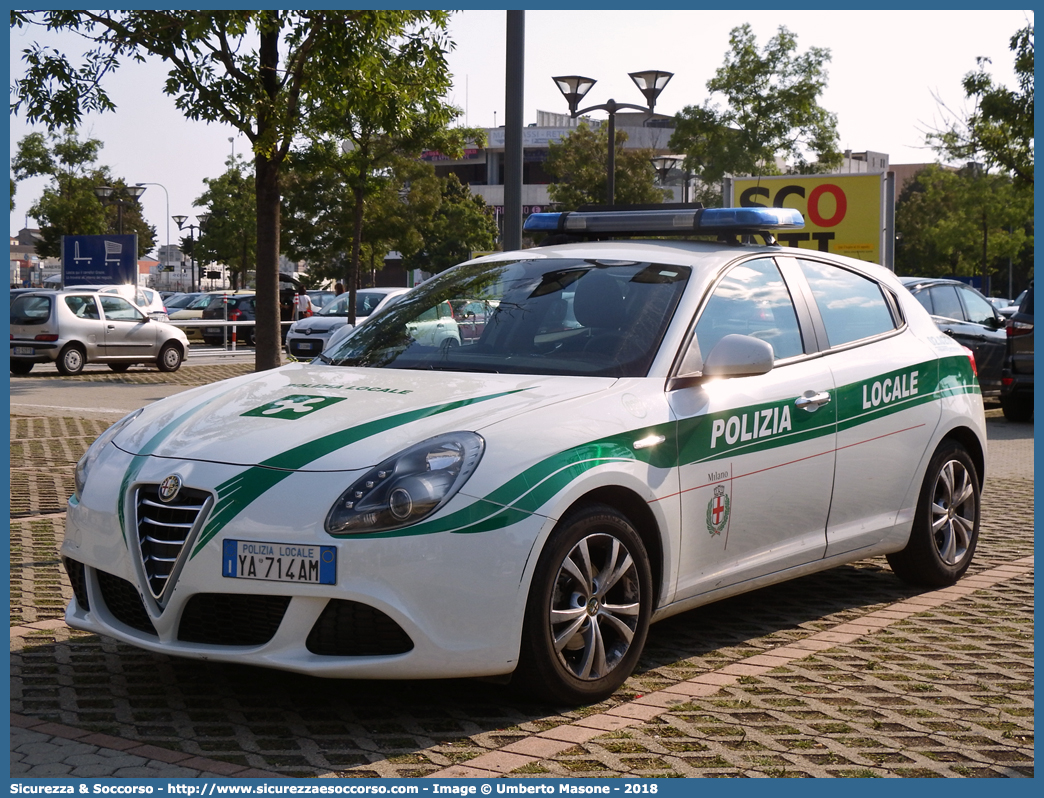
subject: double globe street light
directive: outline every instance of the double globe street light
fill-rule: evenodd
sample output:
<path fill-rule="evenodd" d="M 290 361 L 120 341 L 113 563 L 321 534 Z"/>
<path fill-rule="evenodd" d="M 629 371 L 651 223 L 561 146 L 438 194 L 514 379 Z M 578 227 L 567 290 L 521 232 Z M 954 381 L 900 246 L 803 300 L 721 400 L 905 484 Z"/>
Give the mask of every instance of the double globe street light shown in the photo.
<path fill-rule="evenodd" d="M 171 217 L 178 225 L 179 231 L 188 229 L 190 236 L 190 254 L 192 274 L 192 282 L 191 291 L 197 291 L 197 286 L 196 263 L 194 249 L 195 231 L 203 231 L 210 217 L 210 213 L 199 213 L 196 218 L 200 225 L 185 225 L 188 217 L 184 215 L 176 215 Z"/>
<path fill-rule="evenodd" d="M 145 187 L 141 185 L 121 187 L 114 187 L 103 184 L 92 189 L 102 205 L 116 205 L 118 218 L 118 234 L 123 236 L 123 209 L 125 205 L 130 205 L 136 202 L 145 191 Z"/>
<path fill-rule="evenodd" d="M 603 104 L 578 109 L 580 102 L 596 83 L 595 79 L 575 75 L 554 77 L 552 78 L 567 101 L 571 118 L 575 118 L 592 111 L 607 111 L 608 117 L 607 201 L 610 206 L 614 204 L 615 185 L 615 114 L 620 110 L 625 109 L 642 111 L 652 114 L 659 95 L 675 73 L 658 70 L 648 70 L 640 72 L 628 73 L 631 79 L 646 98 L 647 107 L 624 103 L 617 103 L 613 98 Z"/>

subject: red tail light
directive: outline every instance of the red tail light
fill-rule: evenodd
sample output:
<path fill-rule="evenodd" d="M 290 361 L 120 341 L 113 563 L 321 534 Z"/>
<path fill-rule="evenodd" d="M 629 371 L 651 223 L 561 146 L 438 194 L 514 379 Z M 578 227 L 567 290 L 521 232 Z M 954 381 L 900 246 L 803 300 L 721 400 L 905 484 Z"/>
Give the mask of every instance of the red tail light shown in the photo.
<path fill-rule="evenodd" d="M 1011 320 L 1009 319 L 1006 325 L 1006 335 L 1010 338 L 1033 334 L 1033 324 L 1025 322 Z"/>
<path fill-rule="evenodd" d="M 978 375 L 976 363 L 974 354 L 972 350 L 966 347 L 963 347 L 969 359 L 973 373 L 977 378 Z"/>
<path fill-rule="evenodd" d="M 229 320 L 239 320 L 242 315 L 241 311 L 237 310 L 232 310 L 234 311 L 229 312 L 228 317 Z"/>
<path fill-rule="evenodd" d="M 58 340 L 58 334 L 39 334 L 35 336 L 34 340 L 44 342 L 54 342 Z"/>

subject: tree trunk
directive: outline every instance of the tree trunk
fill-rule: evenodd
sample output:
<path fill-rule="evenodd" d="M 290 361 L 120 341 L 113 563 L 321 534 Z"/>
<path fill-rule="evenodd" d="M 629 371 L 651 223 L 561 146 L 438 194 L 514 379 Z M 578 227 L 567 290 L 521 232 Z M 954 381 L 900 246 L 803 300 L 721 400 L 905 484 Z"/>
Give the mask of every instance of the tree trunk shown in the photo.
<path fill-rule="evenodd" d="M 255 356 L 255 370 L 259 371 L 279 367 L 281 363 L 281 322 L 279 298 L 279 232 L 280 218 L 279 163 L 274 163 L 259 155 L 255 160 L 257 211 L 257 258 L 255 274 L 256 303 Z"/>
<path fill-rule="evenodd" d="M 260 371 L 281 366 L 281 322 L 279 301 L 280 197 L 281 156 L 274 151 L 255 153 L 255 186 L 257 213 L 256 275 L 255 370 Z M 278 92 L 278 30 L 261 29 L 259 54 L 261 78 L 269 101 L 258 110 L 257 129 L 259 141 L 268 141 L 273 123 L 273 110 Z"/>
<path fill-rule="evenodd" d="M 355 201 L 353 223 L 352 251 L 349 268 L 348 281 L 346 288 L 349 293 L 349 316 L 348 323 L 352 325 L 356 324 L 356 299 L 359 280 L 361 240 L 363 225 L 363 217 L 365 192 L 360 186 L 353 189 Z"/>

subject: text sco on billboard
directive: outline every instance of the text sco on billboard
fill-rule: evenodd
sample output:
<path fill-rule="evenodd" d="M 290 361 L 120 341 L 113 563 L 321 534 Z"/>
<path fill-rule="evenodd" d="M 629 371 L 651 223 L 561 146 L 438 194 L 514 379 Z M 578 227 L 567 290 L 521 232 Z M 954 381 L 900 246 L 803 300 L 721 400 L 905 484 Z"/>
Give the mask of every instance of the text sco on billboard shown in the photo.
<path fill-rule="evenodd" d="M 827 251 L 877 263 L 882 263 L 881 243 L 884 226 L 883 199 L 884 176 L 880 173 L 868 174 L 801 176 L 793 175 L 733 178 L 734 201 L 737 206 L 793 207 L 803 214 L 805 225 L 802 231 L 780 232 L 776 236 L 782 245 Z"/>

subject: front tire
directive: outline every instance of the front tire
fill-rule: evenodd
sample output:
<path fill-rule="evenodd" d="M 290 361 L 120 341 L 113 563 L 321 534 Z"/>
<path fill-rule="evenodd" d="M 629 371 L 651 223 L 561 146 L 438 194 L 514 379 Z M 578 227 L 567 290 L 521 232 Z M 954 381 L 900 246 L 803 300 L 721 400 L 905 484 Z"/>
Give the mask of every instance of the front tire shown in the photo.
<path fill-rule="evenodd" d="M 160 371 L 167 372 L 176 372 L 184 359 L 180 348 L 174 344 L 167 344 L 161 350 L 157 360 L 157 367 Z"/>
<path fill-rule="evenodd" d="M 604 505 L 588 505 L 566 516 L 554 531 L 537 564 L 529 594 L 523 630 L 518 675 L 523 687 L 540 698 L 569 705 L 594 703 L 609 697 L 631 674 L 642 651 L 648 631 L 652 609 L 652 576 L 646 548 L 631 523 L 623 515 Z"/>
<path fill-rule="evenodd" d="M 77 344 L 68 344 L 62 349 L 56 362 L 56 366 L 60 374 L 68 376 L 79 374 L 83 369 L 86 361 L 85 352 Z"/>
<path fill-rule="evenodd" d="M 887 555 L 890 567 L 903 581 L 920 586 L 942 587 L 954 584 L 965 572 L 971 563 L 977 543 L 980 518 L 980 484 L 976 467 L 964 447 L 952 440 L 941 444 L 930 462 L 921 488 L 910 538 L 905 550 Z"/>

